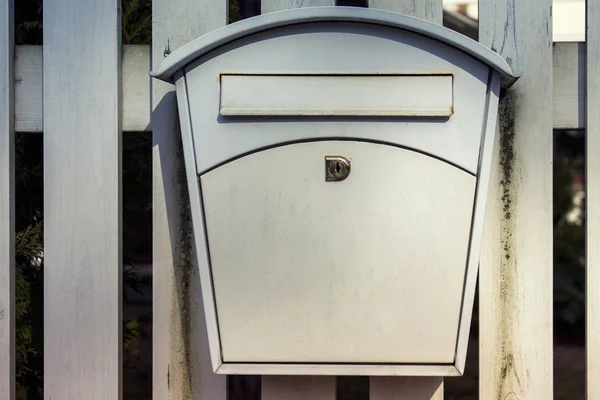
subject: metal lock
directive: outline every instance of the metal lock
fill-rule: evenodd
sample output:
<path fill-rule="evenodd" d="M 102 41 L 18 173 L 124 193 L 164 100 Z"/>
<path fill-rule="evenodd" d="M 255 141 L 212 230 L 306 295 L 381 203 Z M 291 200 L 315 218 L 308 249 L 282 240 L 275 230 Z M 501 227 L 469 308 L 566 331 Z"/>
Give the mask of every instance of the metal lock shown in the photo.
<path fill-rule="evenodd" d="M 351 169 L 351 164 L 349 160 L 344 157 L 340 156 L 325 156 L 325 173 L 327 182 L 339 182 L 345 180 L 349 176 Z"/>

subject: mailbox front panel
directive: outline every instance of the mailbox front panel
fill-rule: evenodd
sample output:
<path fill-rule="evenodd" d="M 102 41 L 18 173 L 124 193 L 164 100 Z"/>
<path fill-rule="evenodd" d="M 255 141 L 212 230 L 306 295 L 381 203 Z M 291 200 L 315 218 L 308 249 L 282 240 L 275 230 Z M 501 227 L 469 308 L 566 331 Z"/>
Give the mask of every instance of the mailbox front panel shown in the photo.
<path fill-rule="evenodd" d="M 454 363 L 476 181 L 475 177 L 447 163 L 419 153 L 388 145 L 353 141 L 318 141 L 281 146 L 242 157 L 202 175 L 200 179 L 223 362 L 294 363 L 417 363 L 450 364 Z M 344 157 L 350 164 L 350 172 L 343 181 L 328 181 L 325 160 L 327 156 Z"/>

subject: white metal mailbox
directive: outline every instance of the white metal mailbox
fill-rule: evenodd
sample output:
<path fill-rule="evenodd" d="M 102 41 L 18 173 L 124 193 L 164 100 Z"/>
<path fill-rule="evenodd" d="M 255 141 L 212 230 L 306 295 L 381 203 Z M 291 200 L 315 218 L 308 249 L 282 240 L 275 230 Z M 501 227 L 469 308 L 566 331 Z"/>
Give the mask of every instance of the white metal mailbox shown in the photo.
<path fill-rule="evenodd" d="M 463 373 L 473 303 L 500 88 L 516 80 L 502 57 L 466 37 L 425 21 L 384 11 L 325 6 L 268 14 L 227 26 L 195 40 L 169 55 L 154 76 L 176 84 L 194 229 L 212 361 L 216 374 L 458 375 Z"/>

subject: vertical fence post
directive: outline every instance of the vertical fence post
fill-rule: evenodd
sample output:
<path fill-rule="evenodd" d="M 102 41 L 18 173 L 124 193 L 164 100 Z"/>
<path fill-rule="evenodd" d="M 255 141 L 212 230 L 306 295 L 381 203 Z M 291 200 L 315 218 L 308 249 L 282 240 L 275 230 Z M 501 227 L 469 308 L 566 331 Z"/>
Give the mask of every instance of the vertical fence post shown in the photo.
<path fill-rule="evenodd" d="M 119 0 L 102 0 L 75 2 L 68 0 L 56 0 L 44 3 L 44 52 L 43 56 L 44 138 L 44 210 L 45 214 L 44 249 L 44 378 L 46 399 L 77 400 L 113 400 L 121 398 L 121 344 L 122 330 L 121 315 L 122 279 L 121 222 L 121 128 L 119 102 L 120 94 L 121 17 Z"/>
<path fill-rule="evenodd" d="M 0 0 L 0 172 L 0 399 L 14 400 L 15 380 L 15 321 L 14 282 L 15 278 L 14 261 L 15 251 L 14 230 L 15 226 L 14 207 L 15 203 L 14 180 L 14 80 L 13 72 L 14 52 L 14 19 L 13 0 Z"/>
<path fill-rule="evenodd" d="M 308 7 L 325 6 L 335 6 L 335 0 L 261 0 L 261 13 L 264 14 L 288 9 Z"/>
<path fill-rule="evenodd" d="M 442 25 L 443 19 L 443 5 L 441 0 L 369 0 L 368 4 L 370 8 L 382 9 L 405 14 L 423 19 Z"/>
<path fill-rule="evenodd" d="M 177 400 L 186 399 L 226 400 L 226 377 L 213 375 L 209 354 L 198 268 L 195 261 L 189 204 L 174 86 L 152 79 L 152 111 L 151 122 L 153 133 L 153 398 L 157 400 L 172 399 Z M 152 68 L 156 69 L 167 54 L 188 42 L 227 23 L 227 0 L 179 0 L 175 3 L 171 0 L 154 0 L 152 14 L 153 23 L 152 42 Z"/>
<path fill-rule="evenodd" d="M 262 381 L 261 392 L 262 400 L 282 400 L 287 399 L 291 400 L 296 399 L 334 400 L 336 396 L 336 378 L 325 376 L 320 377 L 302 376 L 263 376 Z M 261 5 L 261 10 L 262 14 L 288 9 L 297 8 L 321 6 L 335 6 L 335 0 L 262 0 Z"/>
<path fill-rule="evenodd" d="M 480 268 L 480 399 L 553 399 L 552 316 L 552 231 L 552 37 L 551 0 L 480 0 L 479 8 L 480 30 L 480 41 L 503 56 L 522 78 L 500 99 L 498 131 L 491 176 Z"/>
<path fill-rule="evenodd" d="M 302 400 L 306 399 L 315 400 L 330 400 L 335 399 L 336 382 L 335 377 L 323 376 L 263 376 L 261 391 L 263 400 Z"/>
<path fill-rule="evenodd" d="M 370 394 L 371 400 L 411 399 L 412 400 L 442 400 L 444 396 L 443 383 L 443 379 L 436 377 L 429 378 L 391 377 L 371 377 L 370 382 Z M 369 0 L 369 7 L 401 13 L 421 18 L 440 25 L 442 24 L 443 9 L 441 0 Z"/>
<path fill-rule="evenodd" d="M 599 111 L 600 105 L 600 27 L 598 23 L 600 19 L 600 5 L 598 0 L 589 0 L 585 3 L 587 8 L 586 27 L 587 63 L 586 78 L 586 147 L 587 151 L 586 160 L 586 287 L 587 302 L 586 307 L 587 391 L 587 399 L 594 400 L 600 399 L 600 251 L 600 115 Z"/>

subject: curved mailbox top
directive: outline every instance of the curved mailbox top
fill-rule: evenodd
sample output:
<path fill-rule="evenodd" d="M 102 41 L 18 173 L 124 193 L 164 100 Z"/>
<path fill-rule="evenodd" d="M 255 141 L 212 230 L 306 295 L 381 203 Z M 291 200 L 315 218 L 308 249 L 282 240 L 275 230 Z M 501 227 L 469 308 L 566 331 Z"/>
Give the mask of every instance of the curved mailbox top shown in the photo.
<path fill-rule="evenodd" d="M 454 31 L 421 19 L 391 12 L 372 9 L 348 7 L 310 7 L 265 14 L 238 22 L 213 31 L 190 42 L 173 52 L 162 62 L 157 71 L 150 72 L 150 76 L 173 83 L 175 79 L 175 73 L 183 68 L 191 62 L 209 52 L 223 45 L 246 36 L 271 29 L 298 24 L 320 22 L 354 22 L 378 25 L 401 29 L 425 36 L 453 47 L 469 55 L 487 65 L 500 73 L 502 77 L 502 83 L 504 87 L 509 87 L 518 79 L 504 59 L 495 52 L 471 39 Z"/>

